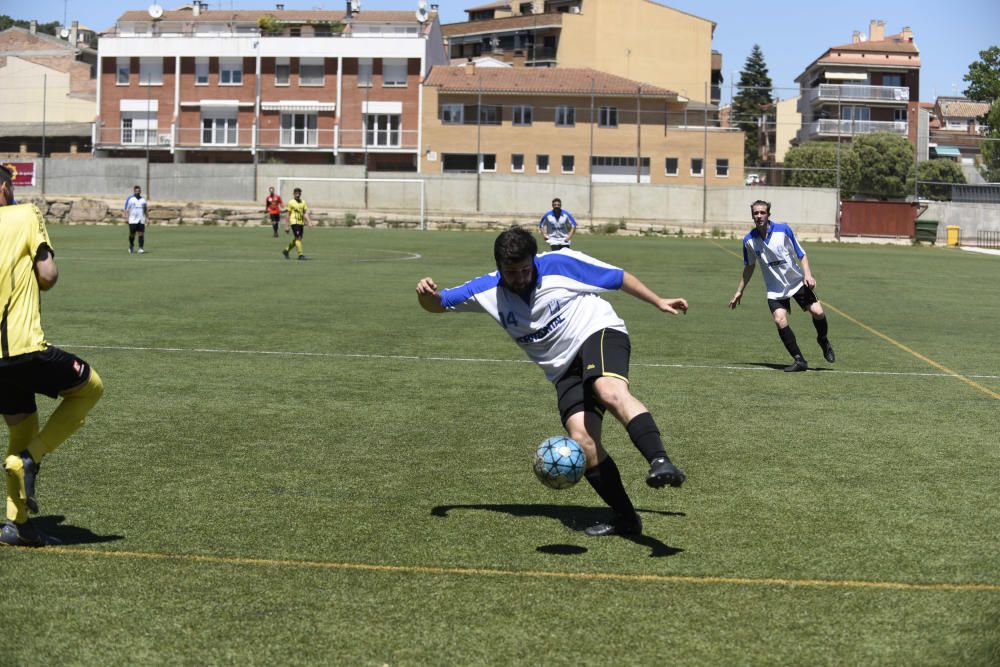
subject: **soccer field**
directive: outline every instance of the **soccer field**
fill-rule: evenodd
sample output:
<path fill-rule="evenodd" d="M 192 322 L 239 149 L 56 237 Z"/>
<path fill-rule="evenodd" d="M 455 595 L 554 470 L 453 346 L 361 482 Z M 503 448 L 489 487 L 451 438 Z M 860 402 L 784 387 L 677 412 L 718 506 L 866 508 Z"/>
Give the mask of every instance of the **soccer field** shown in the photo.
<path fill-rule="evenodd" d="M 759 270 L 736 312 L 727 308 L 742 269 L 738 240 L 579 236 L 574 247 L 631 271 L 663 296 L 684 296 L 692 304 L 688 316 L 670 317 L 620 292 L 608 296 L 630 327 L 633 389 L 657 418 L 672 458 L 689 476 L 682 489 L 651 490 L 643 483 L 647 465 L 610 416 L 603 438 L 646 525 L 641 538 L 588 538 L 581 530 L 608 514 L 586 482 L 559 492 L 540 485 L 530 470 L 536 444 L 561 432 L 553 388 L 498 326 L 482 315 L 424 313 L 416 303 L 413 285 L 425 274 L 447 287 L 491 270 L 493 233 L 316 228 L 305 232 L 307 262 L 285 261 L 269 228 L 152 227 L 143 256 L 128 256 L 125 227 L 52 227 L 61 283 L 42 298 L 43 324 L 50 342 L 85 357 L 102 374 L 107 391 L 82 430 L 44 462 L 39 480 L 40 526 L 66 543 L 58 548 L 0 550 L 5 665 L 995 665 L 1000 663 L 1000 346 L 1000 258 L 938 248 L 804 243 L 829 317 L 836 364 L 824 363 L 807 315 L 795 309 L 789 319 L 813 371 L 789 375 L 775 369 L 790 362 L 770 320 Z M 43 419 L 55 403 L 42 398 Z"/>

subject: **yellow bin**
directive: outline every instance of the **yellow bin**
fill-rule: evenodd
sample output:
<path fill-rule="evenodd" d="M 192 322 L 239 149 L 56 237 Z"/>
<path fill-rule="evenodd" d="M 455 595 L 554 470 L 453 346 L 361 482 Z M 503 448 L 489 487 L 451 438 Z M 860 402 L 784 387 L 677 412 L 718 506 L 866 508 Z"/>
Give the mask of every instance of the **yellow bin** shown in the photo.
<path fill-rule="evenodd" d="M 960 246 L 960 227 L 956 225 L 950 225 L 946 227 L 947 233 L 947 246 Z"/>

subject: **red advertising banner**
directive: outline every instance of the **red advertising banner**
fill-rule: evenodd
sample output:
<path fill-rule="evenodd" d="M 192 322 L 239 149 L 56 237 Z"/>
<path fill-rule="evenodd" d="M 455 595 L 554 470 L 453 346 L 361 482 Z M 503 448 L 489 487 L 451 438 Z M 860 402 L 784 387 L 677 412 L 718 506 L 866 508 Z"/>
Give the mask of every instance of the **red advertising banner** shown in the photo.
<path fill-rule="evenodd" d="M 35 170 L 33 162 L 5 162 L 1 163 L 13 172 L 13 186 L 35 186 Z"/>

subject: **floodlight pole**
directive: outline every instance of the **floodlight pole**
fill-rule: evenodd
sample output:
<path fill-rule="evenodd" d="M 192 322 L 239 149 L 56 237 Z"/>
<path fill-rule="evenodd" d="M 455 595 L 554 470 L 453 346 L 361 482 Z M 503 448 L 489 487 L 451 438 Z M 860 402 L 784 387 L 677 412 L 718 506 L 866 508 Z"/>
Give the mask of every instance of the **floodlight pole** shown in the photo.
<path fill-rule="evenodd" d="M 147 74 L 146 80 L 147 94 L 147 107 L 145 137 L 145 191 L 147 199 L 150 197 L 150 155 L 149 136 L 150 130 L 149 123 L 151 112 L 151 75 Z"/>
<path fill-rule="evenodd" d="M 42 119 L 41 169 L 41 193 L 44 198 L 45 194 L 46 176 L 46 118 L 47 94 L 47 74 L 43 74 L 43 96 Z"/>

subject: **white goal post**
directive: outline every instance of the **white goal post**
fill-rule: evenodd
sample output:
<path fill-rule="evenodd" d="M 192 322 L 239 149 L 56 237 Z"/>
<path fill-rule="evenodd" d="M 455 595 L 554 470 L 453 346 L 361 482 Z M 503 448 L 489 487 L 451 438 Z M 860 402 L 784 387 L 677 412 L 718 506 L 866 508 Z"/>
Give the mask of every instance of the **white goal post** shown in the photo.
<path fill-rule="evenodd" d="M 301 177 L 283 176 L 276 179 L 275 186 L 277 193 L 287 200 L 291 198 L 291 192 L 287 193 L 287 198 L 283 192 L 283 186 L 312 182 L 341 183 L 356 183 L 366 185 L 376 183 L 391 183 L 419 185 L 419 227 L 422 231 L 427 229 L 425 214 L 426 202 L 426 184 L 424 179 L 396 178 L 329 177 Z M 364 208 L 364 201 L 352 202 L 351 197 L 343 197 L 336 205 L 345 208 Z M 311 196 L 302 197 L 308 202 Z"/>

